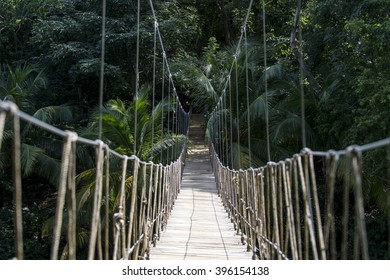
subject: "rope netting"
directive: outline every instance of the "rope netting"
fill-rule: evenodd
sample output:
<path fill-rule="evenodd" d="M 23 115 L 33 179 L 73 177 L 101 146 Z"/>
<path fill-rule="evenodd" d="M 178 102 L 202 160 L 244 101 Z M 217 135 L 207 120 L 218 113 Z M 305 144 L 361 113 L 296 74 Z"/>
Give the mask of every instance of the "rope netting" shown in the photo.
<path fill-rule="evenodd" d="M 48 132 L 61 138 L 63 143 L 60 178 L 57 188 L 57 195 L 56 210 L 52 232 L 52 240 L 51 259 L 65 258 L 70 259 L 76 259 L 77 238 L 80 230 L 79 220 L 81 203 L 80 197 L 76 197 L 76 191 L 82 187 L 82 183 L 77 179 L 76 169 L 81 174 L 76 162 L 83 159 L 78 158 L 77 151 L 80 146 L 87 146 L 95 149 L 95 177 L 83 199 L 90 198 L 90 220 L 82 226 L 89 226 L 88 259 L 148 259 L 150 246 L 156 243 L 166 223 L 180 188 L 182 169 L 186 153 L 186 142 L 182 147 L 178 158 L 174 161 L 167 165 L 141 161 L 138 157 L 119 154 L 100 140 L 94 141 L 80 137 L 76 133 L 61 130 L 19 111 L 15 104 L 8 102 L 0 102 L 0 143 L 2 143 L 6 124 L 11 124 L 13 144 L 12 152 L 15 217 L 16 255 L 18 259 L 24 259 L 23 244 L 22 173 L 20 160 L 21 154 L 21 121 L 31 124 L 43 131 Z M 179 132 L 187 136 L 189 114 L 183 114 L 185 118 Z M 117 170 L 119 164 L 121 172 L 111 173 L 113 169 Z"/>
<path fill-rule="evenodd" d="M 369 211 L 382 211 L 386 219 L 387 228 L 379 238 L 384 245 L 375 250 L 390 257 L 390 205 L 389 172 L 390 138 L 362 146 L 353 146 L 341 151 L 314 152 L 306 147 L 304 91 L 303 84 L 304 74 L 301 68 L 300 74 L 302 138 L 303 150 L 292 157 L 278 162 L 273 162 L 271 157 L 269 124 L 267 74 L 267 49 L 265 25 L 266 9 L 265 1 L 262 1 L 264 65 L 264 92 L 265 126 L 267 163 L 264 167 L 242 169 L 242 161 L 252 167 L 251 132 L 256 124 L 250 122 L 250 90 L 248 80 L 247 21 L 253 4 L 251 0 L 233 59 L 231 70 L 226 79 L 226 85 L 214 110 L 211 114 L 208 127 L 210 138 L 210 151 L 219 194 L 234 226 L 248 250 L 253 252 L 253 259 L 360 259 L 370 259 L 369 239 L 366 226 L 368 220 L 375 216 Z M 383 172 L 383 188 L 378 196 L 384 197 L 385 206 L 376 205 L 374 201 L 369 201 L 363 186 L 365 180 L 362 165 L 364 154 L 372 151 L 379 152 L 385 148 L 383 160 L 388 170 Z M 245 66 L 245 90 L 246 102 L 238 103 L 238 61 L 240 54 Z M 245 133 L 240 128 L 240 118 L 247 122 L 247 147 L 240 147 L 240 141 Z M 299 26 L 299 40 L 302 41 L 302 32 Z M 379 245 L 371 244 L 371 249 Z M 389 154 L 386 159 L 386 147 Z M 242 116 L 247 113 L 246 120 Z"/>
<path fill-rule="evenodd" d="M 139 127 L 139 114 L 135 104 L 134 129 L 134 155 L 129 156 L 119 153 L 100 140 L 93 141 L 79 136 L 75 132 L 61 130 L 37 119 L 19 110 L 13 102 L 0 102 L 0 149 L 5 135 L 12 135 L 12 160 L 15 218 L 15 255 L 17 259 L 25 259 L 24 247 L 22 177 L 22 166 L 21 162 L 23 130 L 21 123 L 25 126 L 33 126 L 39 131 L 50 134 L 54 140 L 62 142 L 62 156 L 56 160 L 60 163 L 60 174 L 57 186 L 55 212 L 50 229 L 51 259 L 148 259 L 151 245 L 155 245 L 166 224 L 180 188 L 183 166 L 185 161 L 190 114 L 184 110 L 177 94 L 152 2 L 150 4 L 154 18 L 154 40 L 153 44 L 154 54 L 152 101 L 150 117 L 151 121 L 151 151 L 164 136 L 185 136 L 183 140 L 172 140 L 170 144 L 165 144 L 166 148 L 161 148 L 160 163 L 148 162 L 142 160 L 136 155 L 141 145 L 137 131 Z M 104 136 L 103 119 L 103 101 L 106 1 L 103 0 L 101 71 L 99 93 L 99 108 L 100 114 L 98 130 L 98 140 Z M 161 54 L 163 58 L 162 96 L 162 102 L 169 104 L 164 111 L 164 105 L 156 105 L 156 59 L 158 55 L 157 40 L 159 40 Z M 136 87 L 134 95 L 134 103 L 139 99 L 139 47 L 140 1 L 138 0 L 137 24 Z M 82 164 L 84 154 L 80 150 L 87 151 L 93 155 L 93 170 L 84 170 L 86 164 Z M 156 106 L 161 106 L 163 110 L 155 111 Z M 168 75 L 168 86 L 165 82 L 165 75 Z M 161 127 L 161 132 L 155 130 Z M 155 123 L 161 120 L 160 124 Z"/>
<path fill-rule="evenodd" d="M 369 240 L 367 235 L 366 220 L 370 218 L 369 210 L 365 208 L 365 198 L 363 192 L 363 182 L 362 163 L 363 153 L 376 149 L 390 148 L 390 138 L 363 146 L 352 146 L 345 150 L 340 151 L 316 152 L 306 149 L 290 158 L 276 163 L 271 161 L 265 167 L 242 170 L 233 170 L 223 165 L 212 146 L 213 165 L 219 192 L 229 216 L 242 240 L 253 253 L 253 258 L 268 259 L 369 259 Z M 385 213 L 389 216 L 390 195 L 388 189 L 384 189 L 382 194 L 387 200 L 388 205 Z M 337 189 L 336 182 L 343 178 L 343 188 Z M 384 246 L 380 246 L 382 251 L 386 253 L 389 249 Z M 340 170 L 340 161 L 344 165 L 344 169 Z M 336 225 L 341 228 L 336 231 Z M 375 247 L 379 245 L 370 244 Z M 386 238 L 382 241 L 387 242 Z"/>

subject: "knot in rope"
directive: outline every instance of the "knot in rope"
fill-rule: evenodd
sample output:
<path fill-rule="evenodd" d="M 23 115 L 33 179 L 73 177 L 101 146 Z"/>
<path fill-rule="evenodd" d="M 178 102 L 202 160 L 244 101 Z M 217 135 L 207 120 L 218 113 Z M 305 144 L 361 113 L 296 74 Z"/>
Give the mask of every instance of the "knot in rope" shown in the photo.
<path fill-rule="evenodd" d="M 273 167 L 277 166 L 277 163 L 273 162 L 274 161 L 270 161 L 266 164 L 268 165 L 266 166 Z"/>
<path fill-rule="evenodd" d="M 66 130 L 65 133 L 66 136 L 65 136 L 68 141 L 73 142 L 77 142 L 78 138 L 79 138 L 77 133 L 70 131 Z"/>
<path fill-rule="evenodd" d="M 123 214 L 121 213 L 115 213 L 113 216 L 114 223 L 117 230 L 119 230 L 124 224 Z M 123 207 L 119 207 L 119 211 L 121 208 Z"/>
<path fill-rule="evenodd" d="M 14 116 L 18 114 L 19 109 L 17 105 L 16 104 L 12 102 L 6 101 L 7 102 L 3 102 L 2 105 L 4 104 L 4 109 L 7 111 L 9 111 L 10 115 Z"/>
<path fill-rule="evenodd" d="M 346 150 L 347 154 L 351 156 L 361 156 L 362 150 L 360 146 L 356 145 L 351 145 L 353 146 L 349 146 Z"/>
<path fill-rule="evenodd" d="M 340 156 L 339 155 L 335 150 L 329 150 L 327 153 L 326 158 L 332 158 L 336 160 L 338 160 Z"/>
<path fill-rule="evenodd" d="M 302 149 L 301 152 L 302 155 L 311 155 L 312 154 L 312 150 L 306 147 Z"/>
<path fill-rule="evenodd" d="M 96 142 L 96 146 L 100 148 L 103 148 L 105 144 L 104 143 L 102 140 L 99 139 L 94 142 Z"/>

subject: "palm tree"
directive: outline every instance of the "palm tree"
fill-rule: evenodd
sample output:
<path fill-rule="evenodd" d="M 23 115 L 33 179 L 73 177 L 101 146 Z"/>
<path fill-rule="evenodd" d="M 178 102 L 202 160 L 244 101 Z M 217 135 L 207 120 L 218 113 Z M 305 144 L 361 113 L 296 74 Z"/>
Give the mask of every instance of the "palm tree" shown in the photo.
<path fill-rule="evenodd" d="M 50 106 L 40 108 L 34 101 L 38 97 L 40 92 L 46 87 L 46 79 L 42 71 L 35 67 L 30 65 L 18 66 L 13 69 L 8 65 L 0 68 L 0 97 L 2 101 L 10 101 L 16 104 L 21 110 L 46 123 L 59 127 L 63 127 L 73 120 L 72 108 L 66 105 Z M 60 162 L 62 147 L 62 141 L 54 136 L 34 128 L 31 124 L 22 123 L 21 132 L 21 155 L 22 173 L 24 177 L 34 174 L 46 179 L 53 185 L 57 185 L 60 172 Z M 8 151 L 2 150 L 0 157 L 0 169 L 7 169 L 10 165 L 10 156 Z M 3 141 L 8 142 L 12 135 L 11 130 L 7 127 Z"/>
<path fill-rule="evenodd" d="M 170 119 L 174 121 L 173 117 L 178 115 L 176 103 L 171 100 L 165 99 L 158 103 L 153 109 L 148 95 L 150 88 L 147 86 L 142 86 L 138 98 L 132 102 L 127 103 L 119 99 L 109 100 L 101 113 L 99 109 L 93 113 L 92 120 L 87 130 L 80 134 L 90 138 L 96 138 L 97 134 L 99 118 L 102 117 L 102 140 L 118 153 L 129 155 L 135 155 L 144 161 L 152 161 L 166 163 L 176 159 L 178 154 L 168 155 L 165 150 L 174 149 L 176 145 L 181 145 L 186 138 L 173 128 L 175 128 L 173 124 L 167 124 L 167 116 L 170 115 Z M 137 124 L 135 120 L 135 112 L 137 112 Z M 166 127 L 170 127 L 169 132 Z M 134 147 L 138 147 L 135 152 Z M 163 153 L 163 158 L 159 157 Z M 136 134 L 136 139 L 133 138 Z"/>
<path fill-rule="evenodd" d="M 178 114 L 175 103 L 162 100 L 153 109 L 149 97 L 149 87 L 143 86 L 140 90 L 138 99 L 128 103 L 118 99 L 108 101 L 102 110 L 96 109 L 92 116 L 92 120 L 88 128 L 80 133 L 81 136 L 92 139 L 97 138 L 98 134 L 99 118 L 102 118 L 102 140 L 112 149 L 120 154 L 135 155 L 143 161 L 150 161 L 168 163 L 177 159 L 187 138 L 172 126 L 169 132 L 165 126 L 168 124 L 162 122 L 163 117 L 166 121 L 168 113 L 172 117 Z M 88 244 L 90 226 L 92 214 L 96 175 L 96 167 L 93 163 L 89 168 L 80 171 L 76 178 L 77 188 L 76 198 L 77 204 L 77 243 L 80 248 L 85 248 Z M 109 158 L 110 166 L 110 175 L 104 174 L 104 181 L 108 175 L 110 179 L 110 190 L 109 197 L 102 202 L 108 204 L 111 218 L 118 207 L 122 172 L 120 159 L 113 156 Z M 129 165 L 125 182 L 127 197 L 131 195 L 133 178 L 131 165 Z M 54 217 L 46 221 L 42 231 L 44 236 L 49 236 L 54 224 Z M 62 253 L 62 258 L 68 258 L 68 248 L 65 244 Z M 88 154 L 88 147 L 78 147 L 79 153 L 84 150 L 84 154 Z M 85 258 L 82 252 L 86 250 L 79 250 L 79 258 Z M 66 212 L 64 218 L 64 224 L 68 223 Z M 137 112 L 137 124 L 135 124 L 135 112 Z M 108 226 L 103 223 L 101 230 Z M 134 142 L 138 148 L 134 151 Z M 136 140 L 133 135 L 137 135 Z"/>
<path fill-rule="evenodd" d="M 186 83 L 191 92 L 196 104 L 200 104 L 209 113 L 214 109 L 224 90 L 225 94 L 223 105 L 219 104 L 215 112 L 209 118 L 207 135 L 213 134 L 218 143 L 215 143 L 226 154 L 226 146 L 229 150 L 226 156 L 219 151 L 221 160 L 227 165 L 234 168 L 254 167 L 264 165 L 268 160 L 267 152 L 265 110 L 267 105 L 269 110 L 269 119 L 271 155 L 271 159 L 276 161 L 292 155 L 302 148 L 301 139 L 301 120 L 299 76 L 293 71 L 293 67 L 288 61 L 280 60 L 275 62 L 265 71 L 262 63 L 264 56 L 263 47 L 260 41 L 252 39 L 248 41 L 247 52 L 248 56 L 246 65 L 244 48 L 240 51 L 236 63 L 228 54 L 233 54 L 236 50 L 235 45 L 231 49 L 223 52 L 222 58 L 227 62 L 221 67 L 222 62 L 215 59 L 216 55 L 205 54 L 204 65 L 197 67 L 183 62 L 174 67 L 181 82 Z M 312 145 L 316 139 L 309 124 L 305 123 L 308 144 Z M 265 103 L 264 80 L 268 82 L 268 104 Z M 305 95 L 306 103 L 315 103 L 314 95 Z M 214 127 L 222 124 L 226 126 L 219 132 Z M 247 105 L 246 90 L 248 86 L 249 93 L 249 108 Z M 256 126 L 256 130 L 251 129 L 249 138 L 248 121 L 251 127 Z M 234 69 L 230 73 L 230 82 L 227 76 L 229 69 Z M 248 70 L 248 83 L 246 83 L 246 66 Z M 275 50 L 269 48 L 270 54 Z"/>

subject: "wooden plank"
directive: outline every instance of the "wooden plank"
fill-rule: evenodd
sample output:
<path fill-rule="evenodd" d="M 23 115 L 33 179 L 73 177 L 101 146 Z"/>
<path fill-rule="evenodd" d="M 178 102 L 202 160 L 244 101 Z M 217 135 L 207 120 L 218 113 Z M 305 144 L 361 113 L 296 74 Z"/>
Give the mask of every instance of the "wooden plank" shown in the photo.
<path fill-rule="evenodd" d="M 183 174 L 183 178 L 181 189 L 165 230 L 161 235 L 156 247 L 151 248 L 151 254 L 150 258 L 153 260 L 188 260 L 223 259 L 227 260 L 232 259 L 251 259 L 252 253 L 246 251 L 246 246 L 241 243 L 241 236 L 237 236 L 233 226 L 222 204 L 217 192 L 215 181 L 208 155 L 208 148 L 201 143 L 202 140 L 199 122 L 201 117 L 194 115 L 195 120 L 190 123 L 190 138 L 194 144 L 189 149 L 188 155 Z"/>

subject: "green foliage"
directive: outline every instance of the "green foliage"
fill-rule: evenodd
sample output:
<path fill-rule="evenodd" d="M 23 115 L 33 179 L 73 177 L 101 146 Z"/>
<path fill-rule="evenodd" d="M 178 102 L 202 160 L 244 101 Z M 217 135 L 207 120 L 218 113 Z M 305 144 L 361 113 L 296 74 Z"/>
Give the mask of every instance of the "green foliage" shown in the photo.
<path fill-rule="evenodd" d="M 249 165 L 248 120 L 256 129 L 251 130 L 252 164 L 260 167 L 267 161 L 265 126 L 265 104 L 264 81 L 268 83 L 271 147 L 272 159 L 276 161 L 292 155 L 302 148 L 301 139 L 299 65 L 290 46 L 290 37 L 297 0 L 266 1 L 266 21 L 268 69 L 263 67 L 264 53 L 262 42 L 262 1 L 255 1 L 248 22 L 248 66 L 245 63 L 243 47 L 237 60 L 237 84 L 234 70 L 231 79 L 231 87 L 225 88 L 227 76 L 233 64 L 236 38 L 240 35 L 242 22 L 247 10 L 248 1 L 214 0 L 201 1 L 185 0 L 154 1 L 162 36 L 179 96 L 184 100 L 190 100 L 194 110 L 209 114 L 217 103 L 224 88 L 232 98 L 232 108 L 223 108 L 209 120 L 210 133 L 213 128 L 211 124 L 221 118 L 232 119 L 232 144 L 230 161 L 241 158 L 242 162 L 225 162 L 233 167 Z M 342 1 L 326 0 L 303 1 L 302 16 L 304 58 L 310 74 L 320 86 L 321 90 L 314 90 L 305 77 L 306 133 L 308 147 L 318 150 L 341 149 L 352 144 L 363 144 L 390 136 L 390 85 L 388 48 L 390 39 L 389 0 Z M 102 8 L 99 0 L 2 0 L 0 7 L 0 99 L 13 101 L 24 111 L 60 128 L 79 130 L 79 134 L 95 139 L 97 135 L 98 114 L 94 109 L 98 101 L 100 67 Z M 136 8 L 132 1 L 116 0 L 107 2 L 105 78 L 103 120 L 103 140 L 120 153 L 133 154 L 135 142 L 138 148 L 136 152 L 141 159 L 169 162 L 184 142 L 184 137 L 166 129 L 162 134 L 161 118 L 175 115 L 176 104 L 161 99 L 162 77 L 162 52 L 157 43 L 156 108 L 152 111 L 150 89 L 143 87 L 138 101 L 133 101 L 135 92 Z M 31 185 L 26 189 L 27 196 L 33 192 L 29 189 L 39 180 L 55 186 L 58 180 L 62 141 L 22 123 L 22 165 L 24 180 Z M 383 160 L 383 151 L 366 154 L 363 161 L 366 207 L 370 210 L 369 235 L 375 240 L 375 236 L 385 234 L 383 213 L 386 205 L 384 193 L 387 163 Z M 148 1 L 141 1 L 140 84 L 153 84 L 153 20 Z M 80 220 L 87 221 L 94 178 L 93 152 L 84 147 L 78 147 L 79 167 L 88 172 L 79 174 Z M 0 155 L 2 206 L 10 202 L 10 152 L 3 149 Z M 8 245 L 0 248 L 9 252 L 12 248 L 11 212 L 1 209 L 1 237 Z M 78 229 L 78 242 L 82 247 L 88 238 L 88 228 L 84 222 Z M 27 246 L 40 253 L 38 244 L 46 244 L 33 234 Z M 245 66 L 249 71 L 249 110 L 246 104 Z M 7 123 L 3 147 L 10 145 L 12 134 Z M 220 144 L 231 140 L 227 132 L 217 135 Z M 27 214 L 33 228 L 35 216 L 35 210 Z M 139 124 L 134 128 L 135 109 L 137 109 Z M 158 132 L 152 137 L 152 119 Z M 372 255 L 378 258 L 385 257 L 379 250 Z M 1 257 L 8 258 L 13 256 L 2 250 Z M 113 162 L 113 169 L 119 171 L 119 162 Z M 113 183 L 120 173 L 113 172 Z M 115 191 L 110 203 L 115 206 Z M 238 146 L 237 133 L 241 138 Z"/>
<path fill-rule="evenodd" d="M 0 98 L 4 101 L 8 100 L 13 102 L 23 110 L 29 113 L 34 109 L 33 99 L 39 94 L 39 91 L 46 87 L 47 80 L 42 72 L 38 68 L 25 64 L 27 65 L 22 66 L 18 66 L 14 69 L 9 65 L 4 65 L 0 71 Z"/>
<path fill-rule="evenodd" d="M 64 105 L 60 106 L 52 106 L 36 109 L 39 105 L 35 102 L 39 98 L 40 92 L 46 85 L 46 80 L 41 71 L 34 67 L 27 65 L 23 66 L 17 66 L 14 70 L 9 66 L 4 70 L 0 72 L 0 95 L 2 100 L 10 100 L 16 103 L 22 111 L 26 112 L 32 115 L 36 118 L 49 124 L 62 127 L 73 121 L 72 108 Z M 57 185 L 60 172 L 60 165 L 59 160 L 61 156 L 62 147 L 62 143 L 52 135 L 35 129 L 31 124 L 22 123 L 21 131 L 22 141 L 21 154 L 22 172 L 25 177 L 29 177 L 33 173 L 47 180 L 53 185 Z M 1 167 L 3 172 L 11 166 L 11 162 L 10 149 L 2 153 L 0 157 Z M 6 146 L 10 146 L 11 137 L 5 137 L 2 144 Z M 5 132 L 5 136 L 12 134 L 8 125 Z"/>
<path fill-rule="evenodd" d="M 388 1 L 362 1 L 351 4 L 338 1 L 324 1 L 311 6 L 312 20 L 308 26 L 308 33 L 306 41 L 308 53 L 313 63 L 313 68 L 319 78 L 325 81 L 329 74 L 333 77 L 338 77 L 342 82 L 337 86 L 337 91 L 330 95 L 324 103 L 320 104 L 320 109 L 323 113 L 318 115 L 314 121 L 322 139 L 326 140 L 323 145 L 325 149 L 332 147 L 337 149 L 353 144 L 351 143 L 362 144 L 388 136 L 389 111 L 389 77 L 387 67 L 389 60 L 386 49 L 390 36 L 389 21 L 387 12 L 390 7 Z M 348 117 L 344 112 L 348 109 Z"/>
<path fill-rule="evenodd" d="M 23 223 L 25 240 L 24 243 L 24 248 L 26 259 L 44 260 L 49 258 L 50 244 L 41 237 L 41 228 L 44 221 L 48 216 L 48 212 L 40 206 L 34 203 L 33 205 L 23 208 Z M 0 260 L 12 259 L 15 257 L 14 246 L 14 213 L 15 209 L 12 207 L 0 209 L 0 238 L 1 242 L 0 251 Z"/>

